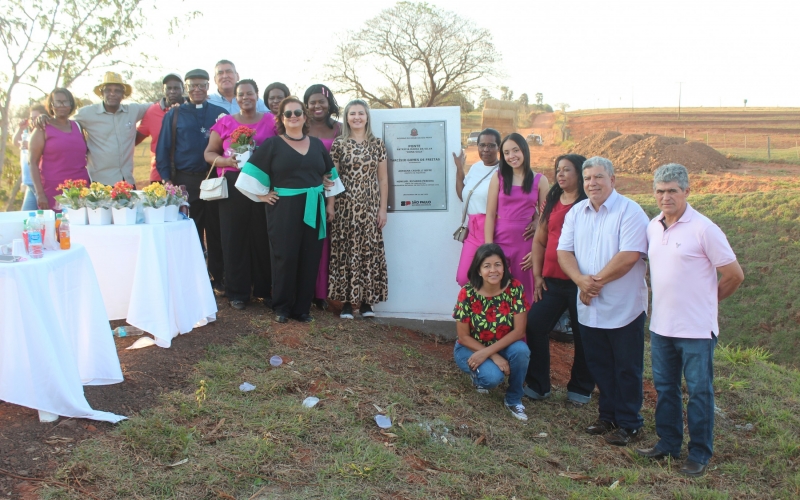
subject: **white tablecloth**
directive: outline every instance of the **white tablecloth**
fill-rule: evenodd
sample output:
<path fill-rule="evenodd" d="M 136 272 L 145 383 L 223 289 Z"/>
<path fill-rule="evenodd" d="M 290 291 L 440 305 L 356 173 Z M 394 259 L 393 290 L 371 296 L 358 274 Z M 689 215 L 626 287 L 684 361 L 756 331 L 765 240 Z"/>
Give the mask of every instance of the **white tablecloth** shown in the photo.
<path fill-rule="evenodd" d="M 152 334 L 160 347 L 170 347 L 172 338 L 189 332 L 195 327 L 216 319 L 217 309 L 195 224 L 191 219 L 161 224 L 86 226 L 71 225 L 71 240 L 86 247 L 97 275 L 108 315 L 110 320 L 125 319 L 130 324 Z"/>
<path fill-rule="evenodd" d="M 69 251 L 46 251 L 43 258 L 8 264 L 0 263 L 0 400 L 64 416 L 115 422 L 125 418 L 111 413 L 92 410 L 84 395 L 82 385 L 104 385 L 122 382 L 123 377 L 105 309 L 92 264 L 85 249 L 75 244 Z"/>

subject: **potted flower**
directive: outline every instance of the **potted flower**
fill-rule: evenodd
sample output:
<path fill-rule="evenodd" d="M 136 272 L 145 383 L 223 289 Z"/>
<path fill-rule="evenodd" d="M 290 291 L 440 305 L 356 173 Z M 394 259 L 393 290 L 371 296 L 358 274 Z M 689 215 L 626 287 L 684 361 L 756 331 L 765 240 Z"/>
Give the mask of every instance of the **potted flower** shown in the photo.
<path fill-rule="evenodd" d="M 97 182 L 92 182 L 89 187 L 84 197 L 90 225 L 106 225 L 111 224 L 112 215 L 110 210 L 111 206 L 111 187 Z"/>
<path fill-rule="evenodd" d="M 187 199 L 186 193 L 182 190 L 180 186 L 176 186 L 172 184 L 168 184 L 164 186 L 167 194 L 167 199 L 165 211 L 165 222 L 177 221 L 178 219 L 179 208 Z"/>
<path fill-rule="evenodd" d="M 132 191 L 135 187 L 124 181 L 120 181 L 115 184 L 111 190 L 111 205 L 114 224 L 119 225 L 134 225 L 136 222 L 136 203 L 139 197 Z"/>
<path fill-rule="evenodd" d="M 69 179 L 60 184 L 57 188 L 62 194 L 54 198 L 61 206 L 69 209 L 69 219 L 71 224 L 80 225 L 87 225 L 87 213 L 84 196 L 88 193 L 87 183 L 84 179 L 74 180 Z"/>
<path fill-rule="evenodd" d="M 144 198 L 143 203 L 144 207 L 145 223 L 150 224 L 154 224 L 163 223 L 165 219 L 165 208 L 167 201 L 167 192 L 165 186 L 159 183 L 153 183 L 143 189 Z"/>
<path fill-rule="evenodd" d="M 245 126 L 239 126 L 231 133 L 231 142 L 229 145 L 229 149 L 237 161 L 239 170 L 243 167 L 244 163 L 248 161 L 254 148 L 254 137 L 256 133 L 255 130 Z"/>

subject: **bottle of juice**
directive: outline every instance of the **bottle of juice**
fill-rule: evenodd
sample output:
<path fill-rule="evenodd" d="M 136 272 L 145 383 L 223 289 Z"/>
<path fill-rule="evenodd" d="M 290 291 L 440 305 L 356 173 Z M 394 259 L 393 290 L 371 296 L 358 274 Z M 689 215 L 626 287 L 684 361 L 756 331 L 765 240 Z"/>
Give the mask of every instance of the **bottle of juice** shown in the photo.
<path fill-rule="evenodd" d="M 29 243 L 28 230 L 30 229 L 31 223 L 35 219 L 36 213 L 34 212 L 29 212 L 29 217 L 23 221 L 23 237 L 25 248 L 26 253 L 29 253 Z"/>
<path fill-rule="evenodd" d="M 44 242 L 45 238 L 45 229 L 46 231 L 44 216 L 44 211 L 42 210 L 37 210 L 36 214 L 36 218 L 41 234 L 42 243 Z"/>
<path fill-rule="evenodd" d="M 36 217 L 28 220 L 28 229 L 26 232 L 28 236 L 28 244 L 29 248 L 28 253 L 30 258 L 35 259 L 43 258 L 43 227 L 37 219 Z"/>
<path fill-rule="evenodd" d="M 59 213 L 60 214 L 56 214 L 55 225 L 55 234 L 57 242 L 60 242 L 60 235 L 59 228 L 62 221 L 63 214 Z"/>
<path fill-rule="evenodd" d="M 64 250 L 70 249 L 70 227 L 68 218 L 62 218 L 58 229 L 60 246 L 61 249 Z"/>

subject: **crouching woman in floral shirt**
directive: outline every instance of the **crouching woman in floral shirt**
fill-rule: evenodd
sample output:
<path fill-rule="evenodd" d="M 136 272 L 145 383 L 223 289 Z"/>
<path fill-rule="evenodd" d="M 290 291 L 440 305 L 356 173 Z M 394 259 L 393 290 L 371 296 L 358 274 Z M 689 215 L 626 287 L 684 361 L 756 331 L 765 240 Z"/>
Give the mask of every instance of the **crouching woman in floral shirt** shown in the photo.
<path fill-rule="evenodd" d="M 461 370 L 471 375 L 473 383 L 479 393 L 487 393 L 489 389 L 496 387 L 508 376 L 508 388 L 505 398 L 505 405 L 515 418 L 526 421 L 528 417 L 522 404 L 523 384 L 527 371 L 530 354 L 529 347 L 521 340 L 525 337 L 526 315 L 529 304 L 525 299 L 522 284 L 511 276 L 503 250 L 496 244 L 485 244 L 478 248 L 468 272 L 469 282 L 461 289 L 453 315 L 457 322 L 458 339 L 454 349 L 455 362 Z"/>

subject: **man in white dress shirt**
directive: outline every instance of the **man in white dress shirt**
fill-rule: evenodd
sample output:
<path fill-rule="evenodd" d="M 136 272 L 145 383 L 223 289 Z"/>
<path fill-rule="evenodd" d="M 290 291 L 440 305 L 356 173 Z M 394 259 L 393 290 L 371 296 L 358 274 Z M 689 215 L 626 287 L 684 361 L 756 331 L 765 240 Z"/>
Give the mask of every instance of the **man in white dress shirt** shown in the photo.
<path fill-rule="evenodd" d="M 644 327 L 647 308 L 647 287 L 645 283 L 648 217 L 638 204 L 616 192 L 613 165 L 607 158 L 592 157 L 583 164 L 584 187 L 589 199 L 577 203 L 566 216 L 558 246 L 558 261 L 563 270 L 579 287 L 578 314 L 587 365 L 600 391 L 598 420 L 585 430 L 590 434 L 603 435 L 608 443 L 623 446 L 640 438 L 643 421 L 640 412 L 643 400 L 642 378 L 643 374 Z"/>

